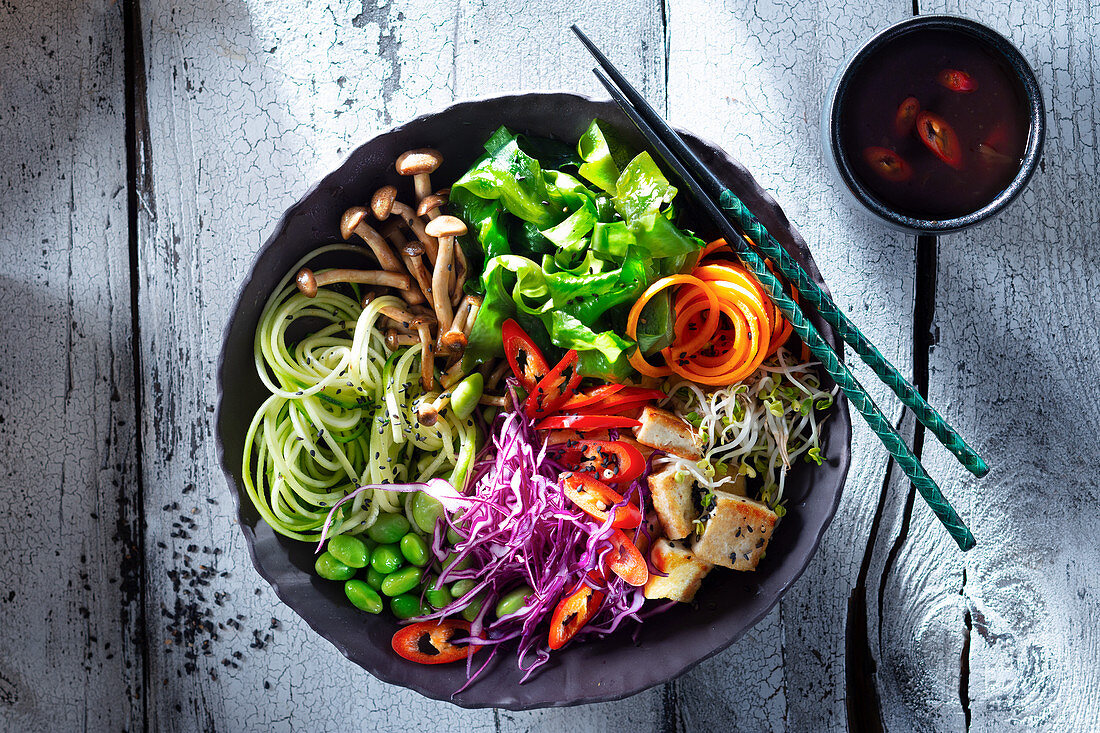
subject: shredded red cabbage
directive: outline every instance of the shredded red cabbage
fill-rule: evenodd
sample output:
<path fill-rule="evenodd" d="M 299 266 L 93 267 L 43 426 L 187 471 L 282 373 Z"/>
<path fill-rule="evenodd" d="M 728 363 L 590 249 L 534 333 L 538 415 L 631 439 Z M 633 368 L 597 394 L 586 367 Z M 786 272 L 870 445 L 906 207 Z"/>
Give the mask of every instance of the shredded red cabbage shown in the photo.
<path fill-rule="evenodd" d="M 489 655 L 479 656 L 480 666 L 474 671 L 472 655 L 467 661 L 467 687 L 487 668 L 504 642 L 518 640 L 518 667 L 525 672 L 522 682 L 549 660 L 548 623 L 559 601 L 583 581 L 607 593 L 601 609 L 577 637 L 606 635 L 616 630 L 627 618 L 641 623 L 640 611 L 645 600 L 643 589 L 630 586 L 615 575 L 602 581 L 589 578 L 589 572 L 602 566 L 602 558 L 612 547 L 608 540 L 615 512 L 602 524 L 579 511 L 565 496 L 558 478 L 566 469 L 547 455 L 547 445 L 523 414 L 512 391 L 514 409 L 497 417 L 491 432 L 492 438 L 474 464 L 469 485 L 469 506 L 437 525 L 432 544 L 436 557 L 441 561 L 453 552 L 450 568 L 444 569 L 437 581 L 442 584 L 468 578 L 477 581 L 471 590 L 445 608 L 416 620 L 448 617 L 462 612 L 479 594 L 486 593 L 479 614 L 471 626 L 472 643 L 489 646 Z M 521 610 L 493 621 L 489 613 L 501 596 L 524 584 L 534 589 Z M 625 492 L 624 501 L 646 506 L 648 468 Z M 643 522 L 633 539 L 648 542 L 648 530 Z M 448 547 L 445 537 L 449 528 L 461 540 Z M 465 560 L 468 566 L 461 570 L 453 570 Z"/>

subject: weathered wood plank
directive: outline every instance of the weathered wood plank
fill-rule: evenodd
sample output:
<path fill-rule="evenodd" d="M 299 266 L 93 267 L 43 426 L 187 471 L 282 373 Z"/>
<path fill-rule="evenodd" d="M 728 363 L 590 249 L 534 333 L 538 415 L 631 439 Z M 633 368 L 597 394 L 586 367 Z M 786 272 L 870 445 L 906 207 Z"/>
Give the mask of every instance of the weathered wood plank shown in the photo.
<path fill-rule="evenodd" d="M 826 88 L 841 60 L 875 29 L 911 14 L 911 4 L 901 1 L 864 7 L 858 12 L 829 3 L 759 4 L 727 1 L 719 5 L 680 1 L 670 4 L 669 114 L 672 121 L 719 142 L 743 161 L 766 189 L 772 192 L 809 243 L 838 303 L 904 373 L 910 365 L 913 276 L 912 239 L 886 232 L 857 212 L 827 176 L 820 143 L 818 122 Z M 782 603 L 778 621 L 774 616 L 734 647 L 680 681 L 682 705 L 696 707 L 683 717 L 713 724 L 729 721 L 744 729 L 836 730 L 845 728 L 845 683 L 844 642 L 847 606 L 883 483 L 886 456 L 874 436 L 855 416 L 852 464 L 844 500 L 815 560 Z M 901 412 L 867 369 L 854 370 L 890 416 Z M 728 670 L 729 693 L 707 698 L 686 691 L 708 689 L 718 669 Z"/>
<path fill-rule="evenodd" d="M 936 446 L 926 462 L 958 499 L 978 538 L 978 548 L 945 568 L 939 562 L 957 553 L 945 551 L 933 572 L 906 572 L 904 593 L 919 596 L 904 612 L 910 628 L 939 635 L 939 623 L 919 616 L 938 606 L 962 640 L 960 685 L 953 691 L 971 730 L 1095 730 L 1100 726 L 1097 619 L 1100 615 L 1100 576 L 1096 574 L 1100 472 L 1090 454 L 1100 416 L 1093 398 L 1097 382 L 1097 301 L 1091 294 L 1100 281 L 1095 223 L 1100 215 L 1097 93 L 1099 20 L 1094 4 L 1064 1 L 1042 6 L 962 1 L 920 3 L 922 12 L 948 12 L 980 18 L 1016 43 L 1035 69 L 1046 97 L 1049 127 L 1042 168 L 1019 200 L 998 219 L 940 242 L 936 321 L 939 340 L 931 355 L 931 390 L 951 421 L 971 437 L 993 470 L 985 479 L 973 480 Z M 910 710 L 927 704 L 919 695 L 903 689 L 900 699 Z M 914 527 L 935 524 L 928 516 L 914 513 Z"/>
<path fill-rule="evenodd" d="M 569 11 L 564 3 L 552 6 L 417 3 L 401 5 L 303 3 L 290 6 L 240 2 L 212 6 L 163 0 L 142 5 L 147 86 L 150 181 L 141 194 L 148 204 L 140 219 L 140 315 L 143 362 L 145 477 L 148 511 L 151 724 L 156 730 L 336 728 L 348 722 L 378 730 L 419 729 L 426 719 L 436 726 L 466 730 L 606 728 L 610 719 L 633 721 L 638 729 L 658 728 L 661 692 L 630 702 L 562 711 L 497 716 L 491 711 L 466 712 L 377 681 L 347 661 L 282 606 L 250 566 L 214 456 L 210 420 L 215 398 L 213 374 L 223 324 L 245 267 L 281 212 L 353 147 L 386 127 L 461 96 L 488 94 L 530 86 L 595 89 L 577 46 L 562 53 L 574 63 L 549 64 L 545 43 L 528 43 L 528 29 L 535 28 L 564 44 Z M 631 9 L 594 9 L 590 23 L 620 38 L 634 59 L 644 58 L 631 41 L 659 38 L 658 26 L 644 26 Z M 647 71 L 652 84 L 662 76 Z"/>
<path fill-rule="evenodd" d="M 127 212 L 121 8 L 104 3 L 42 2 L 32 6 L 4 1 L 0 45 L 0 131 L 0 192 L 0 263 L 6 295 L 5 316 L 0 322 L 0 463 L 3 467 L 0 490 L 5 506 L 0 521 L 0 729 L 33 731 L 140 729 L 142 720 L 142 663 L 139 616 L 140 564 L 139 523 L 135 506 L 135 434 Z"/>

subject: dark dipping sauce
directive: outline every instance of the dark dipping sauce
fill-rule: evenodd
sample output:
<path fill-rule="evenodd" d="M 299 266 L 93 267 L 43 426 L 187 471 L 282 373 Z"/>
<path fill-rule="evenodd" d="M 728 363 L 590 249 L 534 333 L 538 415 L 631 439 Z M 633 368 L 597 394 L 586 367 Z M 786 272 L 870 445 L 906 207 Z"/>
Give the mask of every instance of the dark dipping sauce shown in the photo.
<path fill-rule="evenodd" d="M 973 213 L 992 202 L 1010 184 L 1021 167 L 1030 129 L 1029 109 L 1023 86 L 1003 60 L 983 41 L 964 32 L 945 29 L 917 29 L 893 39 L 863 57 L 854 68 L 843 97 L 838 102 L 838 127 L 843 155 L 861 184 L 886 207 L 905 215 L 921 219 L 949 219 Z M 899 106 L 912 96 L 919 102 L 921 112 L 929 112 L 943 119 L 959 139 L 953 165 L 943 161 L 918 135 L 919 118 L 902 133 L 898 129 Z M 889 157 L 900 156 L 902 164 Z"/>

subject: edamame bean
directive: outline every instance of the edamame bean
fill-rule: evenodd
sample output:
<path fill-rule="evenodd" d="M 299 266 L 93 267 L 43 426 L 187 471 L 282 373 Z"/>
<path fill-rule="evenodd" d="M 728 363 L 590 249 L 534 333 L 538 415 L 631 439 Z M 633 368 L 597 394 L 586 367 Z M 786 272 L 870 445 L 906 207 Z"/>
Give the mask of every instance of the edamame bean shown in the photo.
<path fill-rule="evenodd" d="M 411 513 L 416 526 L 424 532 L 429 533 L 433 531 L 439 518 L 443 515 L 444 509 L 442 503 L 424 492 L 416 492 L 410 500 L 412 502 Z"/>
<path fill-rule="evenodd" d="M 354 606 L 366 612 L 373 614 L 379 614 L 383 609 L 383 602 L 377 591 L 372 589 L 365 581 L 354 579 L 346 581 L 344 586 L 345 594 Z"/>
<path fill-rule="evenodd" d="M 410 527 L 408 520 L 401 514 L 393 513 L 383 513 L 378 516 L 375 522 L 367 531 L 368 536 L 380 544 L 396 543 L 409 531 Z"/>
<path fill-rule="evenodd" d="M 480 613 L 486 596 L 486 592 L 482 592 L 477 595 L 461 613 L 462 617 L 467 621 L 472 623 Z"/>
<path fill-rule="evenodd" d="M 344 581 L 354 577 L 356 570 L 337 559 L 331 553 L 326 551 L 319 556 L 315 562 L 315 570 L 320 577 L 330 580 L 339 581 Z"/>
<path fill-rule="evenodd" d="M 403 558 L 396 544 L 380 544 L 371 555 L 371 567 L 383 575 L 387 575 L 399 569 L 403 564 Z"/>
<path fill-rule="evenodd" d="M 376 591 L 380 591 L 382 582 L 386 576 L 377 570 L 372 566 L 367 568 L 366 580 L 367 584 Z"/>
<path fill-rule="evenodd" d="M 526 605 L 526 597 L 533 594 L 533 589 L 525 585 L 511 591 L 500 598 L 494 610 L 498 618 L 517 612 Z"/>
<path fill-rule="evenodd" d="M 447 528 L 446 537 L 447 541 L 452 545 L 456 545 L 464 539 L 465 539 L 462 535 L 458 534 L 456 530 L 450 527 Z"/>
<path fill-rule="evenodd" d="M 482 416 L 487 425 L 491 426 L 495 418 L 499 413 L 498 407 L 490 406 L 486 406 L 482 411 Z"/>
<path fill-rule="evenodd" d="M 390 607 L 395 617 L 402 620 L 410 618 L 414 616 L 424 615 L 433 611 L 425 604 L 421 604 L 419 596 L 411 594 L 404 594 L 392 598 L 390 601 Z"/>
<path fill-rule="evenodd" d="M 417 534 L 410 532 L 401 538 L 399 545 L 400 552 L 409 563 L 415 566 L 424 567 L 429 563 L 431 558 L 429 546 L 425 540 Z"/>
<path fill-rule="evenodd" d="M 454 582 L 451 587 L 451 594 L 456 598 L 461 598 L 471 591 L 477 584 L 475 580 L 471 579 L 463 579 Z"/>
<path fill-rule="evenodd" d="M 329 539 L 327 548 L 329 553 L 338 560 L 348 566 L 356 569 L 366 567 L 369 560 L 369 552 L 365 544 L 358 538 L 346 535 L 338 535 Z"/>
<path fill-rule="evenodd" d="M 438 584 L 437 580 L 429 578 L 428 588 L 425 594 L 425 599 L 433 608 L 440 609 L 450 604 L 453 600 L 452 596 L 445 585 Z"/>
<path fill-rule="evenodd" d="M 459 560 L 458 552 L 450 552 L 443 562 L 443 567 L 450 572 L 458 572 L 469 568 L 472 563 L 470 556 L 466 556 Z"/>
<path fill-rule="evenodd" d="M 407 593 L 418 586 L 422 578 L 422 569 L 415 567 L 404 567 L 386 576 L 382 583 L 381 590 L 383 594 L 392 597 Z"/>
<path fill-rule="evenodd" d="M 470 416 L 477 405 L 483 393 L 484 387 L 484 378 L 479 372 L 473 372 L 452 389 L 450 402 L 452 410 L 457 417 L 464 420 Z"/>

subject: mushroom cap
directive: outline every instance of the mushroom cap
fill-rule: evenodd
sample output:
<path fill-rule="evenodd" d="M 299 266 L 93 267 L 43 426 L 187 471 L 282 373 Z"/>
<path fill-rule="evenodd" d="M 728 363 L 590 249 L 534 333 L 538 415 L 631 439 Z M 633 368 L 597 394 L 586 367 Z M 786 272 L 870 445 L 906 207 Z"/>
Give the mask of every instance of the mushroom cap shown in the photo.
<path fill-rule="evenodd" d="M 390 216 L 397 193 L 395 186 L 388 185 L 378 189 L 371 198 L 371 211 L 378 220 L 384 220 Z"/>
<path fill-rule="evenodd" d="M 468 343 L 466 335 L 462 332 L 449 331 L 442 336 L 440 340 L 442 349 L 446 352 L 454 354 L 461 354 L 465 349 Z"/>
<path fill-rule="evenodd" d="M 318 287 L 314 273 L 311 269 L 303 267 L 297 274 L 296 279 L 296 283 L 299 290 L 302 294 L 309 298 L 313 298 L 317 295 Z"/>
<path fill-rule="evenodd" d="M 385 341 L 387 346 L 391 351 L 395 351 L 399 348 L 398 333 L 396 329 L 390 328 L 385 335 Z"/>
<path fill-rule="evenodd" d="M 344 240 L 348 240 L 362 221 L 367 216 L 367 209 L 361 206 L 357 206 L 348 209 L 343 215 L 341 221 L 341 235 Z"/>
<path fill-rule="evenodd" d="M 443 215 L 433 220 L 426 225 L 425 231 L 429 236 L 436 237 L 458 236 L 467 233 L 467 227 L 464 222 L 456 217 L 448 215 Z"/>
<path fill-rule="evenodd" d="M 417 411 L 417 418 L 419 423 L 428 427 L 435 425 L 438 419 L 438 411 L 430 402 L 421 405 Z"/>
<path fill-rule="evenodd" d="M 436 319 L 429 316 L 417 316 L 410 321 L 410 327 L 418 330 L 425 327 L 429 328 L 436 323 Z"/>
<path fill-rule="evenodd" d="M 398 174 L 403 176 L 432 173 L 436 170 L 443 161 L 442 155 L 437 150 L 429 148 L 423 148 L 406 151 L 396 159 L 395 167 Z"/>
<path fill-rule="evenodd" d="M 423 217 L 433 210 L 441 207 L 448 202 L 448 197 L 439 193 L 435 193 L 428 196 L 421 200 L 416 210 L 417 216 Z"/>

